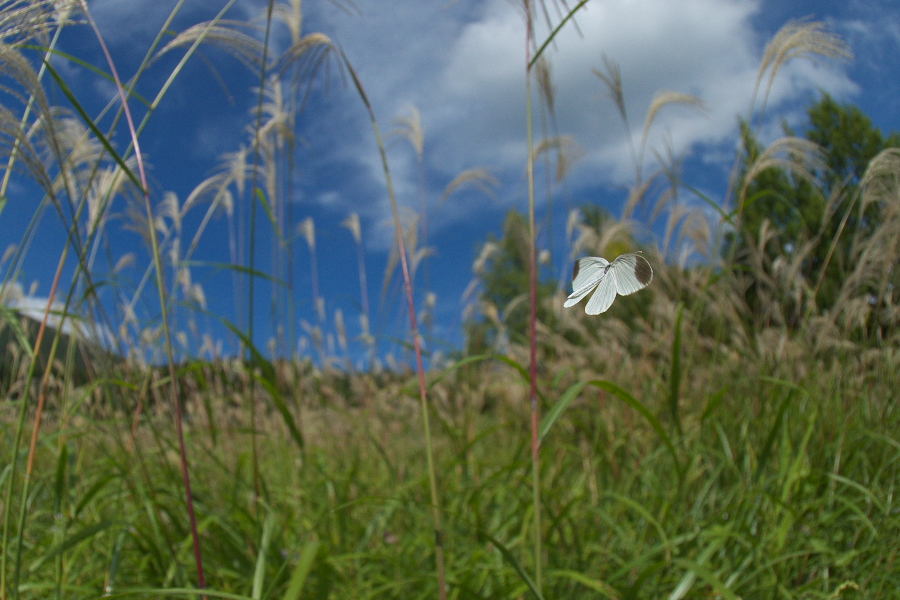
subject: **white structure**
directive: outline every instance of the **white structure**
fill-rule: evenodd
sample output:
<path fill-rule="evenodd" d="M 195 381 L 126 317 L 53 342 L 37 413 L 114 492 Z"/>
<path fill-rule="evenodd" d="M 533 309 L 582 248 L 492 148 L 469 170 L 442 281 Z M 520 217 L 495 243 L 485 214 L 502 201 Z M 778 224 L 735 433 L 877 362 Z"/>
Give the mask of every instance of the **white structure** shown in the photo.
<path fill-rule="evenodd" d="M 56 335 L 61 335 L 55 357 L 59 361 L 65 361 L 73 335 L 78 340 L 75 355 L 74 374 L 76 383 L 82 383 L 95 374 L 91 364 L 105 353 L 104 349 L 109 348 L 112 337 L 93 323 L 80 316 L 72 314 L 64 315 L 65 304 L 55 299 L 47 319 L 47 326 L 41 346 L 37 372 L 43 372 L 47 365 L 53 340 Z M 25 295 L 20 284 L 12 282 L 0 293 L 0 303 L 4 307 L 0 313 L 0 368 L 11 365 L 13 356 L 10 345 L 21 347 L 19 339 L 7 320 L 11 314 L 17 315 L 23 330 L 32 348 L 36 340 L 40 324 L 44 319 L 49 299 Z"/>

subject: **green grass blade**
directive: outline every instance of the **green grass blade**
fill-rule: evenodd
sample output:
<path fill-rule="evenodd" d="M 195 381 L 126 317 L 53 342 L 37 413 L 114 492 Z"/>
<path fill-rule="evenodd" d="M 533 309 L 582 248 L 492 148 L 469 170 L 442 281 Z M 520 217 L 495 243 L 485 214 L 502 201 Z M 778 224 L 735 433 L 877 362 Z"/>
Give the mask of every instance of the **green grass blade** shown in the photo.
<path fill-rule="evenodd" d="M 558 33 L 565 25 L 569 20 L 573 18 L 576 12 L 581 8 L 586 5 L 589 0 L 581 0 L 577 5 L 572 8 L 569 12 L 554 29 L 538 50 L 535 53 L 528 66 L 529 71 L 533 67 L 535 63 L 540 57 L 549 44 L 553 41 Z"/>
<path fill-rule="evenodd" d="M 253 374 L 252 379 L 261 383 L 271 397 L 289 430 L 292 437 L 296 442 L 302 451 L 304 447 L 304 439 L 289 408 L 286 403 L 278 385 L 277 378 L 274 367 L 259 351 L 247 335 L 231 322 L 214 314 L 208 313 L 217 318 L 243 342 L 251 354 L 253 365 L 260 367 L 260 372 Z"/>
<path fill-rule="evenodd" d="M 53 67 L 48 60 L 43 61 L 48 71 L 83 121 L 121 169 L 138 189 L 143 189 L 140 179 L 128 166 L 125 161 L 113 147 L 105 135 L 96 125 L 87 113 L 65 81 Z"/>
<path fill-rule="evenodd" d="M 193 588 L 153 588 L 149 587 L 145 588 L 137 587 L 139 588 L 132 588 L 113 594 L 101 596 L 105 599 L 156 598 L 186 598 L 197 599 L 202 597 L 211 598 L 217 598 L 223 600 L 253 600 L 247 596 L 239 594 L 218 591 L 208 588 L 200 590 Z"/>
<path fill-rule="evenodd" d="M 60 448 L 55 478 L 54 513 L 60 513 L 66 490 L 66 469 L 68 462 L 68 445 L 64 442 Z"/>
<path fill-rule="evenodd" d="M 127 524 L 121 528 L 115 542 L 109 566 L 107 584 L 107 591 L 111 592 L 115 587 L 116 578 L 119 566 L 122 559 L 123 549 L 125 542 L 130 535 L 131 524 Z"/>
<path fill-rule="evenodd" d="M 5 326 L 10 328 L 15 336 L 20 347 L 29 355 L 33 356 L 34 354 L 29 337 L 25 332 L 21 325 L 20 318 L 18 312 L 10 308 L 5 303 L 0 303 L 0 321 L 3 321 Z"/>
<path fill-rule="evenodd" d="M 645 419 L 659 436 L 672 456 L 679 480 L 683 480 L 683 470 L 681 465 L 675 448 L 670 438 L 659 421 L 645 405 L 637 400 L 620 387 L 610 382 L 603 380 L 592 380 L 587 383 L 589 384 L 608 391 L 633 408 Z"/>
<path fill-rule="evenodd" d="M 681 559 L 676 559 L 673 564 L 689 569 L 689 570 L 679 587 L 669 598 L 672 600 L 679 600 L 684 597 L 698 577 L 703 581 L 720 597 L 729 600 L 740 600 L 740 597 L 736 594 L 723 582 L 705 565 L 697 562 Z"/>
<path fill-rule="evenodd" d="M 699 575 L 703 575 L 705 579 L 714 578 L 705 566 L 710 557 L 714 555 L 721 547 L 723 543 L 723 538 L 716 538 L 707 546 L 702 551 L 695 561 L 691 561 L 683 559 L 675 559 L 674 563 L 687 569 L 679 583 L 669 596 L 667 600 L 680 600 L 686 597 L 696 581 Z"/>
<path fill-rule="evenodd" d="M 460 360 L 449 366 L 442 369 L 440 373 L 429 382 L 428 389 L 430 389 L 435 385 L 455 371 L 470 364 L 480 362 L 494 358 L 494 355 L 490 354 L 482 354 L 467 357 Z"/>
<path fill-rule="evenodd" d="M 528 369 L 510 357 L 503 355 L 495 355 L 494 358 L 514 368 L 521 376 L 525 383 L 530 383 L 530 375 Z"/>
<path fill-rule="evenodd" d="M 479 534 L 488 539 L 498 550 L 506 561 L 516 572 L 535 597 L 539 600 L 545 600 L 534 581 L 529 576 L 521 564 L 511 551 L 501 542 L 485 531 L 479 529 Z"/>
<path fill-rule="evenodd" d="M 51 54 L 63 58 L 68 61 L 84 68 L 92 72 L 111 83 L 115 84 L 115 79 L 106 71 L 78 57 L 58 49 L 39 45 L 26 44 L 22 47 L 37 51 L 46 54 Z M 129 89 L 129 97 L 137 100 L 149 108 L 152 106 L 151 101 L 140 94 L 135 89 Z"/>
<path fill-rule="evenodd" d="M 557 420 L 568 407 L 581 392 L 588 382 L 579 382 L 570 386 L 544 416 L 541 421 L 539 429 L 539 441 L 543 441 L 543 439 Z"/>
<path fill-rule="evenodd" d="M 76 545 L 85 540 L 91 538 L 117 524 L 117 522 L 104 520 L 84 528 L 73 535 L 67 537 L 64 541 L 29 565 L 28 573 L 34 573 L 43 565 L 47 562 L 64 553 Z"/>
<path fill-rule="evenodd" d="M 783 398 L 778 408 L 775 420 L 769 432 L 759 456 L 757 467 L 754 476 L 754 482 L 758 480 L 768 461 L 772 451 L 778 434 L 784 419 L 784 415 L 795 395 L 795 390 L 790 390 L 787 395 Z"/>
<path fill-rule="evenodd" d="M 683 304 L 679 303 L 674 332 L 671 356 L 671 368 L 669 380 L 670 387 L 668 403 L 671 417 L 679 434 L 682 435 L 682 428 L 679 409 L 680 391 L 682 375 L 681 360 L 682 330 L 682 323 L 684 308 Z"/>
<path fill-rule="evenodd" d="M 708 398 L 700 420 L 701 424 L 706 422 L 706 421 L 715 411 L 721 404 L 724 399 L 726 393 L 730 390 L 730 386 L 724 386 Z"/>
<path fill-rule="evenodd" d="M 566 570 L 555 570 L 547 573 L 547 577 L 556 577 L 573 581 L 612 600 L 619 600 L 620 596 L 614 588 L 605 582 L 576 571 Z"/>
<path fill-rule="evenodd" d="M 276 514 L 270 510 L 264 522 L 262 535 L 259 546 L 252 587 L 251 597 L 255 600 L 261 600 L 263 588 L 265 581 L 266 559 L 274 528 L 276 524 Z"/>
<path fill-rule="evenodd" d="M 292 574 L 288 587 L 282 600 L 298 600 L 311 570 L 322 542 L 315 540 L 310 540 L 303 547 L 300 554 L 300 558 Z"/>
<path fill-rule="evenodd" d="M 255 192 L 260 203 L 263 207 L 269 219 L 271 225 L 278 238 L 280 243 L 284 244 L 284 236 L 270 203 L 264 191 L 260 187 L 256 187 Z"/>
<path fill-rule="evenodd" d="M 288 283 L 284 280 L 267 273 L 238 264 L 209 261 L 188 260 L 178 262 L 175 266 L 179 268 L 184 267 L 198 267 L 209 268 L 232 271 L 265 280 L 284 288 L 288 288 Z"/>

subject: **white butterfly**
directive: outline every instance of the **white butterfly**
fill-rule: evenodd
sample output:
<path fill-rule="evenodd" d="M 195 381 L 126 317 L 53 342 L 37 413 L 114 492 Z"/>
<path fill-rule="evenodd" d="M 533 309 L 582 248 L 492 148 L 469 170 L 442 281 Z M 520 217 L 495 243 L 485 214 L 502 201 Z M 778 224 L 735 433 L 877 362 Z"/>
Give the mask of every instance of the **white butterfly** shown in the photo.
<path fill-rule="evenodd" d="M 600 257 L 587 257 L 579 259 L 574 266 L 573 275 L 573 291 L 564 304 L 567 308 L 575 305 L 592 291 L 596 289 L 586 306 L 586 314 L 593 315 L 603 313 L 611 306 L 617 294 L 628 295 L 647 287 L 652 280 L 653 272 L 649 262 L 638 253 L 622 254 L 612 262 Z"/>

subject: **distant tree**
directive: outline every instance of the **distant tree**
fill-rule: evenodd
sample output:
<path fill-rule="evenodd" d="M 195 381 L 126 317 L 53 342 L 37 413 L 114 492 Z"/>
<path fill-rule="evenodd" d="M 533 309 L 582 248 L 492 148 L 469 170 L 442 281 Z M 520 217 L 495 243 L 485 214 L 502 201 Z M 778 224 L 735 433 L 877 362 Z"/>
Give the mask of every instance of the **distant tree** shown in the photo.
<path fill-rule="evenodd" d="M 724 250 L 727 257 L 735 256 L 739 264 L 747 260 L 747 248 L 757 245 L 764 222 L 769 222 L 771 235 L 762 251 L 771 259 L 781 256 L 788 257 L 809 241 L 815 244 L 803 261 L 800 275 L 810 282 L 822 282 L 817 286 L 815 300 L 819 310 L 831 308 L 845 275 L 852 267 L 850 261 L 853 242 L 877 228 L 881 221 L 878 204 L 872 204 L 860 211 L 858 186 L 868 164 L 882 149 L 900 146 L 900 133 L 884 136 L 857 106 L 837 103 L 830 95 L 825 95 L 808 109 L 809 124 L 803 136 L 821 146 L 824 169 L 813 173 L 813 180 L 800 177 L 785 168 L 770 168 L 757 175 L 749 185 L 740 219 L 740 232 L 729 235 Z M 749 168 L 764 150 L 746 123 L 741 123 L 745 152 L 741 177 L 746 176 Z M 785 135 L 797 135 L 785 125 Z M 748 293 L 753 308 L 753 288 Z"/>
<path fill-rule="evenodd" d="M 824 149 L 828 171 L 823 175 L 823 179 L 830 183 L 845 181 L 854 186 L 858 184 L 870 161 L 885 148 L 900 147 L 900 133 L 894 132 L 886 137 L 872 123 L 869 117 L 857 107 L 849 104 L 839 104 L 829 94 L 824 94 L 821 100 L 810 108 L 808 112 L 810 123 L 806 138 L 817 143 Z"/>
<path fill-rule="evenodd" d="M 502 237 L 498 239 L 494 234 L 489 235 L 487 242 L 493 249 L 477 275 L 481 289 L 479 299 L 483 303 L 494 307 L 503 323 L 503 330 L 512 340 L 523 341 L 527 339 L 528 323 L 530 312 L 528 299 L 530 263 L 529 256 L 530 247 L 527 216 L 512 209 L 507 214 L 504 224 Z M 496 326 L 488 320 L 469 323 L 468 329 L 469 351 L 478 351 L 491 346 L 500 332 Z M 538 281 L 538 319 L 546 323 L 554 318 L 539 300 L 554 294 L 555 285 L 546 271 L 539 266 Z"/>
<path fill-rule="evenodd" d="M 478 353 L 494 346 L 498 340 L 498 335 L 506 335 L 511 341 L 526 342 L 530 312 L 528 299 L 529 279 L 529 246 L 527 217 L 513 209 L 507 214 L 501 239 L 491 234 L 484 246 L 489 249 L 482 264 L 477 267 L 476 272 L 481 291 L 479 297 L 483 312 L 497 310 L 493 317 L 471 320 L 467 325 L 467 352 Z M 603 254 L 611 258 L 639 248 L 628 229 L 619 223 L 599 204 L 586 204 L 580 208 L 580 214 L 577 245 L 590 254 Z M 558 285 L 547 265 L 538 265 L 538 320 L 547 327 L 555 328 L 557 315 L 544 300 L 556 294 Z M 644 294 L 629 303 L 620 303 L 612 308 L 624 322 L 630 323 L 636 315 L 647 313 L 651 295 Z M 570 330 L 563 334 L 574 343 L 578 342 L 577 336 Z M 566 281 L 571 282 L 570 273 L 564 275 Z M 568 292 L 572 289 L 568 284 L 564 289 Z"/>
<path fill-rule="evenodd" d="M 605 223 L 609 221 L 612 217 L 606 209 L 596 204 L 588 204 L 580 207 L 581 217 L 581 222 L 585 225 L 597 231 L 601 231 Z"/>

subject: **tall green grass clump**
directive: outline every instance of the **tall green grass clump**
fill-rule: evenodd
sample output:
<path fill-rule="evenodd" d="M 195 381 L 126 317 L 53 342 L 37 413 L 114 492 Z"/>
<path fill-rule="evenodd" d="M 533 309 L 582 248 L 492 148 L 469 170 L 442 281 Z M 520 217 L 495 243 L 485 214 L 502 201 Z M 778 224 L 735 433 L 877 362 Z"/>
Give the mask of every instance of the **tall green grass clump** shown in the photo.
<path fill-rule="evenodd" d="M 14 202 L 12 181 L 44 194 L 21 241 L 6 259 L 2 299 L 22 294 L 20 274 L 46 219 L 55 218 L 67 234 L 40 327 L 4 303 L 1 318 L 10 348 L 1 383 L 0 506 L 3 515 L 0 598 L 194 597 L 225 598 L 877 598 L 899 588 L 900 512 L 894 500 L 900 454 L 896 391 L 898 332 L 896 258 L 900 243 L 900 158 L 894 136 L 872 136 L 858 170 L 836 173 L 834 136 L 787 136 L 766 145 L 757 138 L 771 81 L 786 60 L 847 57 L 845 45 L 817 22 L 789 23 L 767 47 L 724 202 L 702 195 L 666 158 L 657 172 L 647 160 L 649 131 L 671 104 L 706 110 L 701 99 L 670 91 L 656 96 L 634 148 L 634 184 L 619 219 L 590 206 L 572 213 L 565 229 L 573 260 L 584 254 L 610 257 L 641 248 L 654 266 L 653 284 L 596 318 L 562 308 L 565 287 L 543 278 L 535 180 L 550 169 L 562 180 L 576 155 L 571 140 L 547 127 L 536 137 L 533 117 L 553 124 L 552 41 L 585 4 L 523 5 L 528 102 L 525 118 L 530 205 L 528 218 L 510 216 L 502 239 L 488 242 L 476 262 L 467 350 L 424 369 L 423 352 L 436 299 L 428 284 L 428 212 L 465 184 L 492 194 L 496 182 L 484 168 L 461 172 L 434 204 L 420 185 L 420 215 L 401 214 L 376 117 L 352 59 L 322 33 L 304 33 L 301 4 L 269 2 L 263 21 L 247 24 L 228 19 L 231 2 L 211 21 L 171 32 L 179 2 L 133 75 L 118 72 L 85 3 L 12 2 L 0 7 L 1 145 L 5 166 L 0 203 Z M 345 76 L 347 87 L 370 117 L 391 202 L 396 241 L 384 282 L 400 267 L 413 368 L 379 353 L 374 307 L 369 303 L 363 223 L 356 212 L 345 219 L 359 271 L 359 352 L 366 368 L 353 363 L 347 314 L 332 310 L 319 285 L 317 255 L 323 242 L 312 219 L 294 221 L 296 118 L 326 64 Z M 184 199 L 149 186 L 140 135 L 201 47 L 226 49 L 256 80 L 247 139 Z M 88 67 L 117 90 L 104 111 L 91 115 L 56 61 Z M 234 320 L 209 312 L 200 275 L 205 268 L 229 270 L 236 297 Z M 300 238 L 308 251 L 314 322 L 297 322 L 293 271 Z M 106 62 L 90 65 L 57 49 L 63 27 L 89 28 Z M 231 253 L 227 262 L 203 266 L 194 260 L 197 250 L 222 222 Z M 608 60 L 594 72 L 627 123 L 625 91 L 618 67 Z M 144 242 L 146 253 L 109 254 L 110 229 L 121 225 Z M 423 165 L 423 125 L 413 107 L 396 122 Z M 639 244 L 635 216 L 643 208 L 665 221 L 661 241 Z M 857 132 L 866 129 L 858 114 L 825 99 L 811 110 L 811 121 L 849 114 Z M 140 85 L 165 55 L 180 57 L 153 94 Z M 229 356 L 207 325 L 221 322 L 240 350 Z M 544 40 L 534 38 L 534 15 L 553 15 Z M 261 309 L 283 326 L 261 333 L 256 325 Z M 291 42 L 278 52 L 270 41 L 278 27 Z"/>

